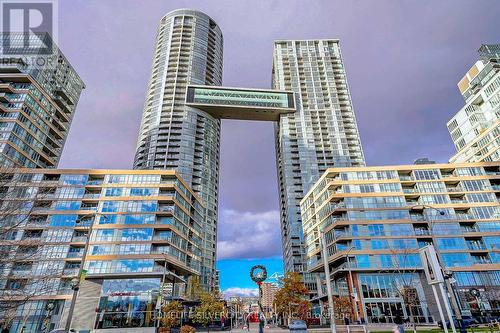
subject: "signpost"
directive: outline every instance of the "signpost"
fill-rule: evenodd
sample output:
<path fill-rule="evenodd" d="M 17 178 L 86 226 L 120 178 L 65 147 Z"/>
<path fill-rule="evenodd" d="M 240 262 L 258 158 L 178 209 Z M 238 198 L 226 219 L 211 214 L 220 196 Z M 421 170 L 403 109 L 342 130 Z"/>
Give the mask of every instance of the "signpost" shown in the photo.
<path fill-rule="evenodd" d="M 438 285 L 449 320 L 453 333 L 456 333 L 453 316 L 452 315 L 450 306 L 443 286 L 444 282 L 444 277 L 433 245 L 429 245 L 419 249 L 419 253 L 427 280 L 428 284 L 431 286 L 436 302 L 445 333 L 448 333 L 447 325 L 444 316 L 441 306 L 436 288 L 436 285 Z"/>

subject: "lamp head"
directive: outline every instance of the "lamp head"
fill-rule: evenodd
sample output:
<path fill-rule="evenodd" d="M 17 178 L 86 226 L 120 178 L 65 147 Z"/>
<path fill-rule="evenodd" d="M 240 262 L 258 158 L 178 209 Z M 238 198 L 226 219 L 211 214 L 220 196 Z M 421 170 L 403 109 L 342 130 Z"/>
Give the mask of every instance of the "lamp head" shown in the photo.
<path fill-rule="evenodd" d="M 77 278 L 73 278 L 71 281 L 71 287 L 73 290 L 77 290 L 79 287 L 79 279 Z"/>

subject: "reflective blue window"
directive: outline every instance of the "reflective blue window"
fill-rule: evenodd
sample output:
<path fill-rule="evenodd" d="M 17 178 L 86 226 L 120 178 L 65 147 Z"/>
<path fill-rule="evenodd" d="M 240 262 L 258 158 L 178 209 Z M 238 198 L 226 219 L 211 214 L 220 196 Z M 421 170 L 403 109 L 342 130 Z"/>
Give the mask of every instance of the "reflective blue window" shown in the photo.
<path fill-rule="evenodd" d="M 370 260 L 368 255 L 356 255 L 356 264 L 358 268 L 370 268 Z"/>
<path fill-rule="evenodd" d="M 383 239 L 374 239 L 370 241 L 372 242 L 371 243 L 372 249 L 388 249 L 389 247 L 387 240 Z"/>
<path fill-rule="evenodd" d="M 105 191 L 105 196 L 122 196 L 123 193 L 123 189 L 122 188 L 114 187 L 112 188 L 107 188 Z"/>
<path fill-rule="evenodd" d="M 108 179 L 108 183 L 125 183 L 127 178 L 127 176 L 125 175 L 110 175 Z"/>
<path fill-rule="evenodd" d="M 119 201 L 104 201 L 102 205 L 102 212 L 116 212 L 118 211 L 118 207 Z"/>
<path fill-rule="evenodd" d="M 129 212 L 153 212 L 157 211 L 157 202 L 153 201 L 129 201 L 128 203 L 127 201 L 127 206 L 126 211 Z"/>
<path fill-rule="evenodd" d="M 79 210 L 80 208 L 81 202 L 79 201 L 58 201 L 55 206 L 55 210 Z"/>
<path fill-rule="evenodd" d="M 496 221 L 494 222 L 477 222 L 477 224 L 479 228 L 480 231 L 485 232 L 500 232 L 500 222 Z"/>
<path fill-rule="evenodd" d="M 418 248 L 418 244 L 416 240 L 414 239 L 394 239 L 390 242 L 392 242 L 392 247 L 395 249 L 414 249 Z"/>
<path fill-rule="evenodd" d="M 393 256 L 391 255 L 380 255 L 378 256 L 380 261 L 380 266 L 386 268 L 390 268 L 394 266 L 393 261 Z"/>
<path fill-rule="evenodd" d="M 485 244 L 487 249 L 491 250 L 496 249 L 494 250 L 499 250 L 500 248 L 500 237 L 490 236 L 486 236 L 488 237 L 483 237 L 484 244 Z"/>
<path fill-rule="evenodd" d="M 88 177 L 88 175 L 71 175 L 65 174 L 67 175 L 61 175 L 62 184 L 67 185 L 85 185 L 87 181 Z"/>
<path fill-rule="evenodd" d="M 160 220 L 160 222 L 158 223 L 163 224 L 172 224 L 172 217 L 161 217 Z"/>
<path fill-rule="evenodd" d="M 462 250 L 467 248 L 466 245 L 465 240 L 462 238 L 437 238 L 437 244 L 440 250 Z"/>
<path fill-rule="evenodd" d="M 382 224 L 373 224 L 368 226 L 369 234 L 371 236 L 383 236 L 384 234 L 384 225 Z"/>
<path fill-rule="evenodd" d="M 152 238 L 153 233 L 153 229 L 123 229 L 122 234 L 122 240 L 151 240 Z"/>
<path fill-rule="evenodd" d="M 410 268 L 417 267 L 421 266 L 420 258 L 418 254 L 399 254 L 395 257 L 397 257 L 398 265 L 399 268 Z"/>
<path fill-rule="evenodd" d="M 56 227 L 54 226 L 67 227 L 71 227 L 75 226 L 77 217 L 77 215 L 52 215 L 50 222 L 50 226 Z"/>
<path fill-rule="evenodd" d="M 155 188 L 131 188 L 130 191 L 130 196 L 152 196 L 157 194 L 157 189 Z"/>
<path fill-rule="evenodd" d="M 458 234 L 462 234 L 462 230 L 459 224 L 457 223 L 434 223 L 432 226 L 434 234 L 447 235 Z"/>
<path fill-rule="evenodd" d="M 101 215 L 99 219 L 99 224 L 115 224 L 117 223 L 118 215 L 113 215 L 107 214 L 109 215 Z"/>
<path fill-rule="evenodd" d="M 388 235 L 399 236 L 404 236 L 413 235 L 414 233 L 414 229 L 412 225 L 410 224 L 389 224 L 391 225 L 387 225 L 387 228 L 391 230 L 388 233 Z"/>
<path fill-rule="evenodd" d="M 125 215 L 124 218 L 124 224 L 154 224 L 155 222 L 155 215 L 149 214 L 141 214 L 143 215 L 136 214 L 132 214 L 130 215 Z"/>
<path fill-rule="evenodd" d="M 472 261 L 470 255 L 467 253 L 444 253 L 440 256 L 442 256 L 444 263 L 446 267 L 450 267 L 465 266 L 472 265 Z"/>

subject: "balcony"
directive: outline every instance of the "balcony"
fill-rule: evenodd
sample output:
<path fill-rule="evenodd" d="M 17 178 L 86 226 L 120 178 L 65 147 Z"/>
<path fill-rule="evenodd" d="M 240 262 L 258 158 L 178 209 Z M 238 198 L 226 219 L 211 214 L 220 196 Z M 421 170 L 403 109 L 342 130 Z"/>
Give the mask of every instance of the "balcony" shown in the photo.
<path fill-rule="evenodd" d="M 85 236 L 73 236 L 71 242 L 80 243 L 85 243 L 87 239 L 87 237 Z"/>
<path fill-rule="evenodd" d="M 420 221 L 425 222 L 427 221 L 423 215 L 411 214 L 410 215 L 410 219 L 413 221 Z"/>
<path fill-rule="evenodd" d="M 489 257 L 485 256 L 476 256 L 472 255 L 472 263 L 475 264 L 490 264 L 492 263 Z"/>
<path fill-rule="evenodd" d="M 100 180 L 88 180 L 86 184 L 88 186 L 99 186 L 103 184 L 103 179 L 98 179 Z"/>
<path fill-rule="evenodd" d="M 465 204 L 468 202 L 464 200 L 453 199 L 452 198 L 451 203 L 456 204 Z"/>
<path fill-rule="evenodd" d="M 80 252 L 70 252 L 67 254 L 67 258 L 82 258 L 83 255 L 83 251 L 78 251 Z"/>
<path fill-rule="evenodd" d="M 465 190 L 461 187 L 457 186 L 458 187 L 446 187 L 446 190 L 449 192 L 462 192 Z"/>
<path fill-rule="evenodd" d="M 419 236 L 426 235 L 431 235 L 430 230 L 426 229 L 415 229 L 414 232 L 415 230 L 415 235 Z"/>
<path fill-rule="evenodd" d="M 174 211 L 174 206 L 166 206 L 160 205 L 158 208 L 160 212 L 168 212 L 173 213 Z"/>
<path fill-rule="evenodd" d="M 80 207 L 80 210 L 97 210 L 98 206 L 97 204 L 92 204 L 82 203 Z"/>
<path fill-rule="evenodd" d="M 487 250 L 487 248 L 482 239 L 482 238 L 479 237 L 479 238 L 474 237 L 474 239 L 466 239 L 467 249 L 478 251 Z"/>
<path fill-rule="evenodd" d="M 474 219 L 474 217 L 468 214 L 464 213 L 456 213 L 456 215 L 455 213 L 456 219 L 461 220 L 469 220 Z"/>
<path fill-rule="evenodd" d="M 12 276 L 20 277 L 25 276 L 32 276 L 33 273 L 32 272 L 31 267 L 27 267 L 26 269 L 13 269 L 10 274 Z"/>
<path fill-rule="evenodd" d="M 63 275 L 66 276 L 77 276 L 79 272 L 79 268 L 65 268 L 63 271 Z"/>

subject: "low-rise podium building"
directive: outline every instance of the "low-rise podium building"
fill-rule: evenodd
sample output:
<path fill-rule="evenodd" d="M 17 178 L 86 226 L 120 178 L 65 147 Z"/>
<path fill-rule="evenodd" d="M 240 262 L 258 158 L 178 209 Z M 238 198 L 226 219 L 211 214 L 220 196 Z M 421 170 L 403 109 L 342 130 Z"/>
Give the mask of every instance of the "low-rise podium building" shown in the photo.
<path fill-rule="evenodd" d="M 2 193 L 2 223 L 10 221 L 13 227 L 0 243 L 0 253 L 6 254 L 2 260 L 4 270 L 0 276 L 2 301 L 19 302 L 18 313 L 13 315 L 13 328 L 24 325 L 28 331 L 41 331 L 46 319 L 49 328 L 64 327 L 75 284 L 80 274 L 79 292 L 73 316 L 72 327 L 78 330 L 115 327 L 154 327 L 155 310 L 160 292 L 164 298 L 183 298 L 190 278 L 200 275 L 201 235 L 204 207 L 201 201 L 176 172 L 167 170 L 100 170 L 18 169 L 3 174 Z"/>
<path fill-rule="evenodd" d="M 346 314 L 356 318 L 362 318 L 369 323 L 392 323 L 397 314 L 412 318 L 418 323 L 438 321 L 439 317 L 436 304 L 422 270 L 418 249 L 431 244 L 435 247 L 444 269 L 454 280 L 452 295 L 456 297 L 457 305 L 463 313 L 477 314 L 484 309 L 499 311 L 500 273 L 500 205 L 498 201 L 500 194 L 500 162 L 460 164 L 419 164 L 411 165 L 328 169 L 301 202 L 301 206 L 308 271 L 314 273 L 323 273 L 324 269 L 321 247 L 321 238 L 323 233 L 327 244 L 328 260 L 335 297 L 345 296 L 351 299 L 352 311 Z M 318 274 L 319 295 L 316 300 L 319 310 L 326 299 L 325 287 Z M 478 299 L 470 294 L 472 287 L 480 291 Z"/>

